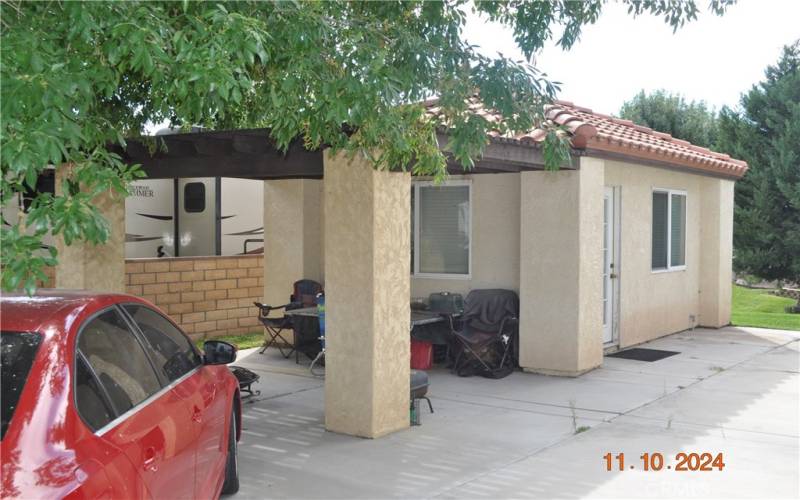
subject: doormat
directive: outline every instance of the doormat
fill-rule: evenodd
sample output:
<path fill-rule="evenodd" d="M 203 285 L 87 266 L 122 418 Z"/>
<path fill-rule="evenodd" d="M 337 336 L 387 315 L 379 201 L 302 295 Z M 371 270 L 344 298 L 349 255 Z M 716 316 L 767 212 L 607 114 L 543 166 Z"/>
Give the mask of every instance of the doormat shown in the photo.
<path fill-rule="evenodd" d="M 642 361 L 651 362 L 657 361 L 674 355 L 679 354 L 679 352 L 673 351 L 662 350 L 642 348 L 633 348 L 616 352 L 606 356 L 611 357 Z"/>

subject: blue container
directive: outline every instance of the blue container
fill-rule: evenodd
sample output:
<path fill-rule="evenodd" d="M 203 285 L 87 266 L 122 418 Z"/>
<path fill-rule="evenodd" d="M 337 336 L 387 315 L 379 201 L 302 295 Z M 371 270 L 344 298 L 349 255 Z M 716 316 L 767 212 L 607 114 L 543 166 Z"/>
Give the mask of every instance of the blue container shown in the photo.
<path fill-rule="evenodd" d="M 325 295 L 321 293 L 316 296 L 318 314 L 321 346 L 324 351 L 325 348 Z"/>

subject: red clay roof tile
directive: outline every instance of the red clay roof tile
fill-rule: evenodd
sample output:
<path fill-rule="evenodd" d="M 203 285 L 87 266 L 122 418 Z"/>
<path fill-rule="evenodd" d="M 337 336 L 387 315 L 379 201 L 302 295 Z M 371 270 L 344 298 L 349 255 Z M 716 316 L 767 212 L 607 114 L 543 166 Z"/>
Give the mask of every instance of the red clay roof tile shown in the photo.
<path fill-rule="evenodd" d="M 573 147 L 586 150 L 590 155 L 592 151 L 614 153 L 629 157 L 659 162 L 672 166 L 722 174 L 739 178 L 743 176 L 748 169 L 747 163 L 673 137 L 669 134 L 653 130 L 648 127 L 635 124 L 629 120 L 625 120 L 594 112 L 588 108 L 575 105 L 569 101 L 557 100 L 545 108 L 544 118 L 555 125 L 562 126 L 570 135 Z M 525 133 L 502 137 L 497 130 L 490 133 L 490 140 L 523 144 L 537 144 L 544 140 L 546 132 L 540 128 Z M 485 108 L 476 96 L 469 101 L 469 110 L 492 123 L 499 121 L 501 117 L 496 111 Z M 441 110 L 436 99 L 431 99 L 423 103 L 430 115 L 439 115 Z"/>

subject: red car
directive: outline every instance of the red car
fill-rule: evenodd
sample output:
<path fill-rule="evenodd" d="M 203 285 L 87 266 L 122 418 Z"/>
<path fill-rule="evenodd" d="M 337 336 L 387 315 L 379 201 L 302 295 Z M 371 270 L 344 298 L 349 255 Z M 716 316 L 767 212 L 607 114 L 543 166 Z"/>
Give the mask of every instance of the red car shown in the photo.
<path fill-rule="evenodd" d="M 2 417 L 2 498 L 179 498 L 212 497 L 238 491 L 237 448 L 241 426 L 241 405 L 237 380 L 225 365 L 236 358 L 235 346 L 219 341 L 206 341 L 203 354 L 171 320 L 150 303 L 129 295 L 53 290 L 39 292 L 32 297 L 10 294 L 0 298 Z"/>

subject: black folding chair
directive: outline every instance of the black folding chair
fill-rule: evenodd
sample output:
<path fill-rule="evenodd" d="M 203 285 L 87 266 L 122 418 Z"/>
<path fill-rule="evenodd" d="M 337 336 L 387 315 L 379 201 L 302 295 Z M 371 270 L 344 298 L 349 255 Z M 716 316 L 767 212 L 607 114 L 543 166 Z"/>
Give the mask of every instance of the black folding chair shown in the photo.
<path fill-rule="evenodd" d="M 466 298 L 464 311 L 460 317 L 449 316 L 451 332 L 451 351 L 453 358 L 452 370 L 460 376 L 468 376 L 478 374 L 491 378 L 503 378 L 515 369 L 517 362 L 514 358 L 514 345 L 517 335 L 519 300 L 515 292 L 501 289 L 472 290 Z"/>
<path fill-rule="evenodd" d="M 292 332 L 292 322 L 290 316 L 271 317 L 269 316 L 272 311 L 291 309 L 294 304 L 290 303 L 279 306 L 272 306 L 263 304 L 255 301 L 254 305 L 259 308 L 259 313 L 258 318 L 265 328 L 265 340 L 259 353 L 263 354 L 266 349 L 273 346 L 276 347 L 284 358 L 288 358 L 294 353 L 295 347 L 293 341 L 288 341 L 283 332 Z"/>
<path fill-rule="evenodd" d="M 289 303 L 278 306 L 272 306 L 254 302 L 255 306 L 259 308 L 259 314 L 258 318 L 265 328 L 266 332 L 264 344 L 259 352 L 263 354 L 266 349 L 272 346 L 277 347 L 284 358 L 289 358 L 292 354 L 297 352 L 297 333 L 294 329 L 291 316 L 271 317 L 269 316 L 272 311 L 297 309 L 316 305 L 316 295 L 322 291 L 322 285 L 315 281 L 307 279 L 297 280 L 293 285 L 293 291 Z M 284 335 L 287 330 L 292 330 L 292 342 L 288 341 Z M 296 362 L 300 362 L 297 355 Z"/>

